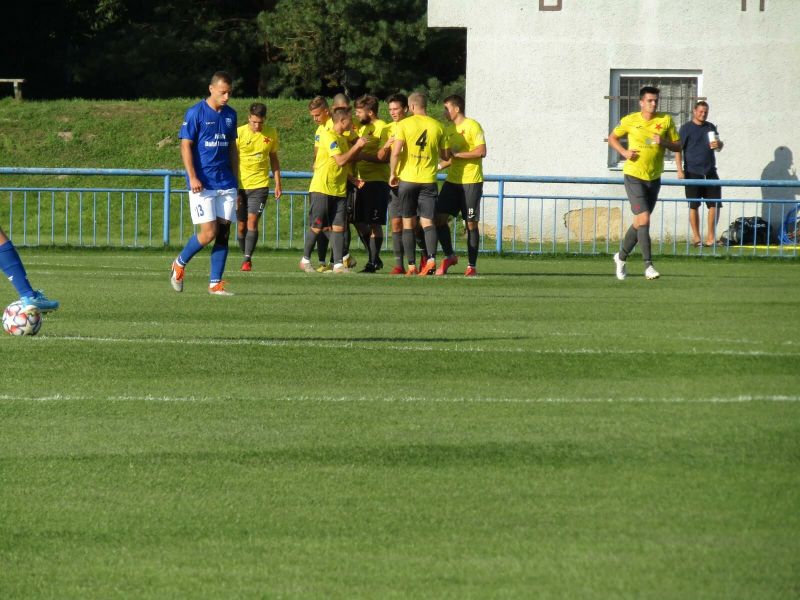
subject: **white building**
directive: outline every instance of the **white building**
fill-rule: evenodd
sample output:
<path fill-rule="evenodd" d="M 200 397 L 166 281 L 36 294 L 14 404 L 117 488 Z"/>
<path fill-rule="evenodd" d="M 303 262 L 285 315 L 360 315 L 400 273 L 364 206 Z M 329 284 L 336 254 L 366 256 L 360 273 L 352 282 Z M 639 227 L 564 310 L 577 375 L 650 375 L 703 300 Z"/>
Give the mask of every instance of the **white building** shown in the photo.
<path fill-rule="evenodd" d="M 639 110 L 638 91 L 643 84 L 656 84 L 662 91 L 660 110 L 673 113 L 677 126 L 689 118 L 691 107 L 698 97 L 710 102 L 709 120 L 717 125 L 726 148 L 718 156 L 718 170 L 722 179 L 760 179 L 765 168 L 774 161 L 778 148 L 784 162 L 787 148 L 797 156 L 800 151 L 800 0 L 428 0 L 428 24 L 432 27 L 462 27 L 467 29 L 467 114 L 480 122 L 486 131 L 489 153 L 485 161 L 485 172 L 495 174 L 607 177 L 621 176 L 619 157 L 608 150 L 606 135 L 625 113 Z M 621 186 L 597 186 L 592 189 L 560 186 L 557 191 L 588 195 L 624 195 Z M 726 189 L 727 198 L 761 198 L 760 189 Z M 676 231 L 684 230 L 686 206 L 682 203 L 677 215 L 666 215 L 681 224 Z M 661 197 L 683 197 L 683 188 L 663 187 Z M 668 164 L 664 178 L 675 178 L 674 165 Z"/>

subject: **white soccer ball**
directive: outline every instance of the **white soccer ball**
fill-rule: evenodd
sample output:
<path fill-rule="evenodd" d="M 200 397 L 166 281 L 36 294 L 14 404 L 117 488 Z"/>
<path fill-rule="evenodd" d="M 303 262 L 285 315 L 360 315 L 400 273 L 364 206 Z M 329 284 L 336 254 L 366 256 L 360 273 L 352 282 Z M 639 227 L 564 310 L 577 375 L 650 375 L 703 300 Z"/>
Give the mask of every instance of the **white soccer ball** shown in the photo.
<path fill-rule="evenodd" d="M 11 335 L 19 336 L 30 335 L 36 335 L 40 330 L 42 323 L 42 313 L 34 306 L 25 306 L 19 299 L 5 308 L 3 315 L 3 327 L 4 331 Z"/>

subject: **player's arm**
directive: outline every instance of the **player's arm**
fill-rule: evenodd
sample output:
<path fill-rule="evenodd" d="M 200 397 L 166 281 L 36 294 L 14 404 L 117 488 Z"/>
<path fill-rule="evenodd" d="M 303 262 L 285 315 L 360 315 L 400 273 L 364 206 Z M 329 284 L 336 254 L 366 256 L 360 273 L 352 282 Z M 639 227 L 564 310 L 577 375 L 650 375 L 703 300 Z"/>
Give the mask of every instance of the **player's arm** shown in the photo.
<path fill-rule="evenodd" d="M 484 158 L 486 155 L 486 144 L 480 144 L 472 150 L 463 152 L 457 152 L 452 154 L 452 157 L 456 159 L 471 159 Z"/>
<path fill-rule="evenodd" d="M 680 151 L 674 153 L 674 158 L 676 163 L 677 175 L 677 179 L 685 179 L 685 173 L 683 168 L 682 159 L 682 150 L 683 150 L 682 146 Z"/>
<path fill-rule="evenodd" d="M 357 139 L 346 153 L 332 155 L 338 166 L 342 167 L 351 162 L 356 162 L 358 159 L 359 153 L 361 149 L 367 143 L 367 139 L 362 137 Z"/>
<path fill-rule="evenodd" d="M 230 164 L 232 172 L 235 176 L 238 176 L 239 170 L 239 154 L 238 145 L 235 143 L 229 145 L 229 156 Z"/>
<path fill-rule="evenodd" d="M 193 144 L 192 140 L 183 138 L 181 141 L 180 151 L 183 164 L 189 178 L 190 190 L 195 193 L 198 193 L 203 190 L 203 184 L 198 178 L 194 166 L 192 148 Z"/>
<path fill-rule="evenodd" d="M 670 140 L 666 137 L 654 134 L 652 140 L 656 144 L 668 149 L 675 153 L 680 152 L 682 149 L 680 139 L 674 140 Z"/>
<path fill-rule="evenodd" d="M 682 142 L 679 133 L 675 127 L 671 122 L 664 132 L 664 135 L 654 134 L 652 138 L 653 143 L 657 144 L 674 152 L 680 152 L 682 149 Z"/>
<path fill-rule="evenodd" d="M 276 200 L 281 199 L 282 191 L 281 168 L 277 152 L 272 152 L 269 154 L 270 166 L 273 174 L 274 184 L 274 196 Z"/>
<path fill-rule="evenodd" d="M 625 159 L 635 161 L 638 156 L 638 152 L 635 150 L 626 149 L 620 141 L 620 137 L 612 131 L 608 137 L 608 145 Z"/>
<path fill-rule="evenodd" d="M 401 153 L 405 142 L 401 139 L 395 139 L 392 144 L 391 149 L 391 153 L 389 162 L 390 166 L 390 178 L 389 182 L 390 186 L 395 187 L 400 183 L 396 173 Z"/>
<path fill-rule="evenodd" d="M 376 157 L 379 162 L 389 162 L 392 148 L 395 138 L 394 136 L 389 136 L 381 146 L 377 152 Z"/>

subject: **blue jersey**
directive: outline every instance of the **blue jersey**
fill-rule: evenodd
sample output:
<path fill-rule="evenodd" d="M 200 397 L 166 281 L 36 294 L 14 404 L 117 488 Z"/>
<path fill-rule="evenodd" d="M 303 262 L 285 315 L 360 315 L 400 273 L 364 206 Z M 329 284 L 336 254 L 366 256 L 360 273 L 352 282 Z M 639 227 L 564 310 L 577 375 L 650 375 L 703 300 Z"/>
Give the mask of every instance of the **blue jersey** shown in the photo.
<path fill-rule="evenodd" d="M 204 99 L 188 109 L 179 133 L 179 139 L 192 140 L 192 150 L 193 164 L 198 178 L 206 189 L 213 190 L 232 189 L 237 187 L 237 176 L 231 169 L 230 151 L 237 137 L 237 114 L 231 107 L 223 106 L 219 112 L 212 109 Z M 187 187 L 191 186 L 187 174 Z"/>

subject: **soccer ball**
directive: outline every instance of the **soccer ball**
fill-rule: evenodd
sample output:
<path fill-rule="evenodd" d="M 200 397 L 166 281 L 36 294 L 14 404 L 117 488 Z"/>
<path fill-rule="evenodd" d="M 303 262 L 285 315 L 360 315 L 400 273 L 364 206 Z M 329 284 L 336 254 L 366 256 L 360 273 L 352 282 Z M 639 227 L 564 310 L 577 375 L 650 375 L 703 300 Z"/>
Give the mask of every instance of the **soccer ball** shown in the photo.
<path fill-rule="evenodd" d="M 22 302 L 18 300 L 6 307 L 3 314 L 3 328 L 8 334 L 17 336 L 32 335 L 36 335 L 40 330 L 42 323 L 42 316 L 40 311 L 34 306 L 25 306 Z"/>

